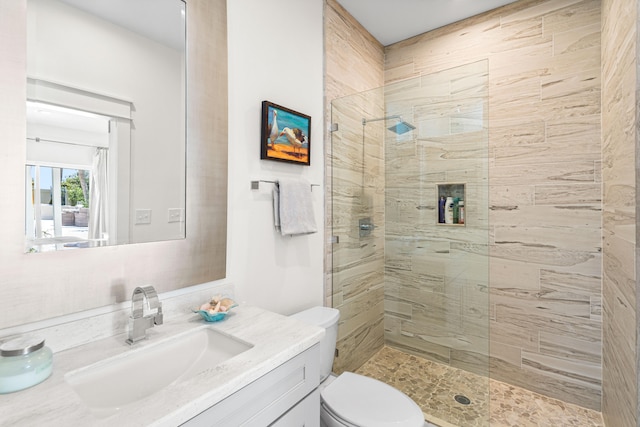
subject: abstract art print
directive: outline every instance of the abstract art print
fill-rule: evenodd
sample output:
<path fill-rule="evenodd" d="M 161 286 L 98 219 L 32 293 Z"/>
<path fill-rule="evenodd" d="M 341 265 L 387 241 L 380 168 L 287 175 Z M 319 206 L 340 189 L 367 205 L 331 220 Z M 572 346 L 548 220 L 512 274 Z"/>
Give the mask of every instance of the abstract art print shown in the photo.
<path fill-rule="evenodd" d="M 262 108 L 261 154 L 261 159 L 265 159 L 295 163 L 305 165 L 310 165 L 310 145 L 311 117 L 268 101 L 262 101 Z"/>

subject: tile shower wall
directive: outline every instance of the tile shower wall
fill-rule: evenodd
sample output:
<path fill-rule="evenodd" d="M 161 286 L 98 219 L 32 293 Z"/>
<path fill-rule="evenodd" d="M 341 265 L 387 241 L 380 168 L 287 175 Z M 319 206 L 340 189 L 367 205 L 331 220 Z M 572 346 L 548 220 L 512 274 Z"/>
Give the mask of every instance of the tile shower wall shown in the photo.
<path fill-rule="evenodd" d="M 339 237 L 340 244 L 326 244 L 325 263 L 325 303 L 341 311 L 337 347 L 339 355 L 334 362 L 334 371 L 355 370 L 384 345 L 383 316 L 383 259 L 384 253 L 382 227 L 376 230 L 373 237 L 360 241 L 358 234 L 358 218 L 364 215 L 372 217 L 377 225 L 384 224 L 384 171 L 381 160 L 382 140 L 368 137 L 365 145 L 362 134 L 339 131 L 326 134 L 326 227 L 326 242 L 330 241 L 332 234 Z M 364 111 L 383 111 L 382 93 L 374 91 L 363 95 L 362 105 L 346 103 L 332 113 L 331 102 L 335 99 L 383 86 L 384 80 L 383 68 L 384 58 L 383 47 L 334 0 L 327 0 L 325 4 L 325 105 L 326 129 L 330 128 L 332 114 L 341 115 L 340 120 L 349 122 L 350 129 L 361 129 Z M 364 161 L 368 165 L 365 172 Z"/>
<path fill-rule="evenodd" d="M 472 62 L 489 60 L 489 145 L 490 303 L 488 316 L 490 327 L 490 376 L 558 399 L 599 410 L 601 397 L 601 220 L 602 216 L 600 118 L 600 0 L 523 0 L 497 10 L 386 47 L 385 84 L 431 74 Z M 430 353 L 434 359 L 445 362 L 455 346 Z M 422 330 L 433 328 L 434 318 L 422 316 Z M 386 300 L 390 312 L 405 310 L 394 301 Z M 464 359 L 465 368 L 474 370 L 471 361 Z M 395 335 L 407 336 L 400 327 Z M 439 271 L 426 268 L 425 273 Z M 479 364 L 487 363 L 479 356 Z"/>
<path fill-rule="evenodd" d="M 634 0 L 604 0 L 602 5 L 603 15 L 602 37 L 603 145 L 603 263 L 604 267 L 603 284 L 603 396 L 602 408 L 603 418 L 608 426 L 638 426 L 638 377 L 637 262 L 637 193 L 638 131 L 637 127 L 638 73 L 638 3 Z"/>

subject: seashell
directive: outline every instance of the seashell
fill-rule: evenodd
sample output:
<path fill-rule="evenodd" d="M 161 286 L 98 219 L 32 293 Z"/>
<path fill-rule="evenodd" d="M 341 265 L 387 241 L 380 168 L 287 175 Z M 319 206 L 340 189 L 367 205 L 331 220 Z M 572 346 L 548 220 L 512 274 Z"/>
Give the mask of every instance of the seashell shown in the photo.
<path fill-rule="evenodd" d="M 228 298 L 223 298 L 221 301 L 222 305 L 223 305 L 228 308 L 229 307 L 235 304 L 235 303 L 232 299 Z"/>

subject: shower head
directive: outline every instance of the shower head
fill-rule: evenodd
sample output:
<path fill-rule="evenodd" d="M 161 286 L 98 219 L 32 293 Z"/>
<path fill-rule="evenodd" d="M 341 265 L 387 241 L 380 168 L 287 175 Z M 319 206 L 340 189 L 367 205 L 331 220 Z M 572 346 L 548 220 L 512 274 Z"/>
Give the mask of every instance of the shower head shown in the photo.
<path fill-rule="evenodd" d="M 394 125 L 387 128 L 389 130 L 399 135 L 404 134 L 417 128 L 415 126 L 407 122 L 403 121 L 401 116 L 397 115 L 393 115 L 391 116 L 377 118 L 367 119 L 363 118 L 362 121 L 363 126 L 370 122 L 387 120 L 396 119 L 397 123 Z"/>
<path fill-rule="evenodd" d="M 415 128 L 416 127 L 411 124 L 404 121 L 400 121 L 394 125 L 387 128 L 389 130 L 399 135 L 406 133 L 415 129 Z"/>

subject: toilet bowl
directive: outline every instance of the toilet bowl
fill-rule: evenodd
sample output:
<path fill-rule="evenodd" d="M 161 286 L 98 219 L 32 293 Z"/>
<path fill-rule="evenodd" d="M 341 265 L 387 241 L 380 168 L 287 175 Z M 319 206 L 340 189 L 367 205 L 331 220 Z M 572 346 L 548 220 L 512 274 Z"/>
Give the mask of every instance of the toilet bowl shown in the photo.
<path fill-rule="evenodd" d="M 346 372 L 336 377 L 330 377 L 337 336 L 337 324 L 339 317 L 339 310 L 327 307 L 314 307 L 290 316 L 301 321 L 325 328 L 326 332 L 325 336 L 320 342 L 321 364 L 321 384 L 320 388 L 321 402 L 321 427 L 423 427 L 425 424 L 422 412 L 416 403 L 405 394 L 394 388 L 380 381 L 350 372 Z"/>

